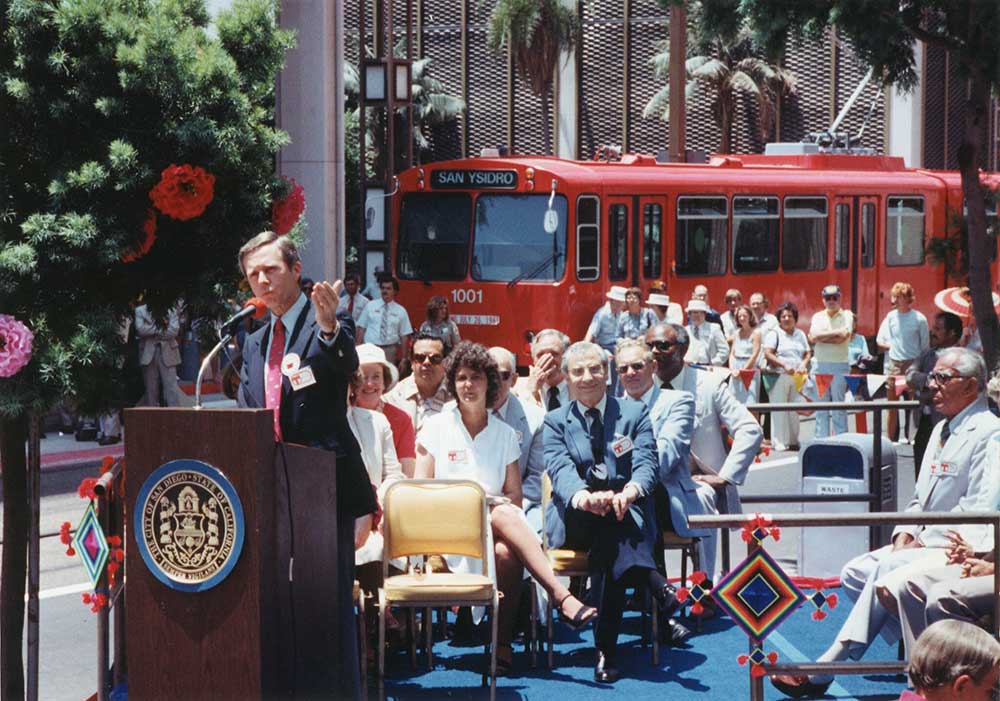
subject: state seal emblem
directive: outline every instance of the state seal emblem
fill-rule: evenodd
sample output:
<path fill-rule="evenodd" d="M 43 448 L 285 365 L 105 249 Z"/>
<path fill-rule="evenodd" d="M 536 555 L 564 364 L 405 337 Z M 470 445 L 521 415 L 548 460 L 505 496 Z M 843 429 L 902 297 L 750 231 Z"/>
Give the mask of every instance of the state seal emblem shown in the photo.
<path fill-rule="evenodd" d="M 202 461 L 184 459 L 171 461 L 157 468 L 144 482 L 138 494 L 133 519 L 135 537 L 144 562 L 155 577 L 169 587 L 183 591 L 201 591 L 216 586 L 231 572 L 239 557 L 244 540 L 245 526 L 241 503 L 233 486 L 220 470 Z"/>

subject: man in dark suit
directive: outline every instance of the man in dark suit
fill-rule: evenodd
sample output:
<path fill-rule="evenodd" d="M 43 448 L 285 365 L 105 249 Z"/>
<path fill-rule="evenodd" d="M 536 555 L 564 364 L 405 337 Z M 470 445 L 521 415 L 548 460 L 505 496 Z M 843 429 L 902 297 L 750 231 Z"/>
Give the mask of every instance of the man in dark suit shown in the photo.
<path fill-rule="evenodd" d="M 597 658 L 594 674 L 596 682 L 614 683 L 620 675 L 615 663 L 617 640 L 623 611 L 625 587 L 632 585 L 648 585 L 668 615 L 678 608 L 673 589 L 656 569 L 653 553 L 657 525 L 651 495 L 657 480 L 658 459 L 654 435 L 646 406 L 635 402 L 622 403 L 606 394 L 608 361 L 605 350 L 589 341 L 572 344 L 561 361 L 574 400 L 545 415 L 544 440 L 546 466 L 554 488 L 544 519 L 549 546 L 589 551 L 590 574 L 599 614 L 595 635 Z"/>
<path fill-rule="evenodd" d="M 365 518 L 377 508 L 375 495 L 346 417 L 348 383 L 359 364 L 352 333 L 353 323 L 348 314 L 336 315 L 342 281 L 316 283 L 309 298 L 300 290 L 301 264 L 296 247 L 288 237 L 265 231 L 247 242 L 239 251 L 239 263 L 255 296 L 263 300 L 272 314 L 269 322 L 246 338 L 242 351 L 243 362 L 238 400 L 241 407 L 274 408 L 275 441 L 303 444 L 336 453 L 338 568 L 338 607 L 341 621 L 353 621 L 354 539 L 354 518 Z M 341 625 L 338 631 L 341 652 L 336 675 L 343 698 L 360 699 L 357 648 L 353 625 Z"/>

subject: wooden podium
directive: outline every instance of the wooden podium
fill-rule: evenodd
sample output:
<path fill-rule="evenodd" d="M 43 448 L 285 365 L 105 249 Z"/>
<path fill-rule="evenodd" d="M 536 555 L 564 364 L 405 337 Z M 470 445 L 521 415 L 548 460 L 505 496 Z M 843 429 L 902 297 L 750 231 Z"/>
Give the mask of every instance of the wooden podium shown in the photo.
<path fill-rule="evenodd" d="M 126 502 L 127 507 L 126 634 L 130 699 L 195 700 L 337 697 L 333 673 L 339 654 L 336 631 L 355 622 L 341 621 L 336 608 L 336 525 L 335 456 L 328 452 L 286 443 L 282 449 L 274 442 L 272 414 L 268 409 L 127 409 L 126 413 Z M 200 591 L 179 591 L 161 582 L 141 555 L 134 526 L 137 497 L 148 477 L 163 464 L 180 459 L 203 461 L 221 471 L 236 491 L 244 516 L 244 541 L 234 568 L 216 586 Z M 291 553 L 294 557 L 294 582 L 289 581 Z"/>

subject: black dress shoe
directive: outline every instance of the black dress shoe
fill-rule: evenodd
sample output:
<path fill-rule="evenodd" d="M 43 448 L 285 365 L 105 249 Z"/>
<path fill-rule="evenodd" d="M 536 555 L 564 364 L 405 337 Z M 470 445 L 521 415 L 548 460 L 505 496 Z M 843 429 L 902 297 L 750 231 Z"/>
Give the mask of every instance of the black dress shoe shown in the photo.
<path fill-rule="evenodd" d="M 616 682 L 620 676 L 620 672 L 607 658 L 599 649 L 597 652 L 597 660 L 594 669 L 594 678 L 596 682 L 610 684 Z"/>
<path fill-rule="evenodd" d="M 670 618 L 667 623 L 667 643 L 675 647 L 682 645 L 692 635 L 691 630 L 676 620 L 677 619 Z"/>
<path fill-rule="evenodd" d="M 103 446 L 111 445 L 119 443 L 122 439 L 118 436 L 103 436 L 98 441 L 98 445 Z"/>
<path fill-rule="evenodd" d="M 786 695 L 793 698 L 815 697 L 824 695 L 831 684 L 833 680 L 822 683 L 816 683 L 811 681 L 808 676 L 802 675 L 771 675 L 769 678 L 773 686 Z"/>
<path fill-rule="evenodd" d="M 675 589 L 671 584 L 667 583 L 654 593 L 654 594 L 661 612 L 668 617 L 675 613 L 681 605 L 677 598 Z"/>

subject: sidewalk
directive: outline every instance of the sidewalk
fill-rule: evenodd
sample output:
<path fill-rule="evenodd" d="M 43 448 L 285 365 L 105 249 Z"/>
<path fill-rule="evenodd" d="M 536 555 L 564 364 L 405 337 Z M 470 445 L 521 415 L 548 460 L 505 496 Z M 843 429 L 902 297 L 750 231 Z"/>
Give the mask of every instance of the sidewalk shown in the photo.
<path fill-rule="evenodd" d="M 124 455 L 124 441 L 108 446 L 101 446 L 95 441 L 77 441 L 72 433 L 65 434 L 57 431 L 49 431 L 46 438 L 41 440 L 41 467 L 42 471 L 93 465 L 97 465 L 107 456 L 118 459 Z M 218 385 L 212 386 L 206 383 L 203 390 L 216 392 L 202 395 L 202 406 L 216 408 L 235 407 L 237 403 L 218 391 Z M 189 383 L 182 383 L 182 388 L 193 404 L 193 389 L 188 393 Z"/>

